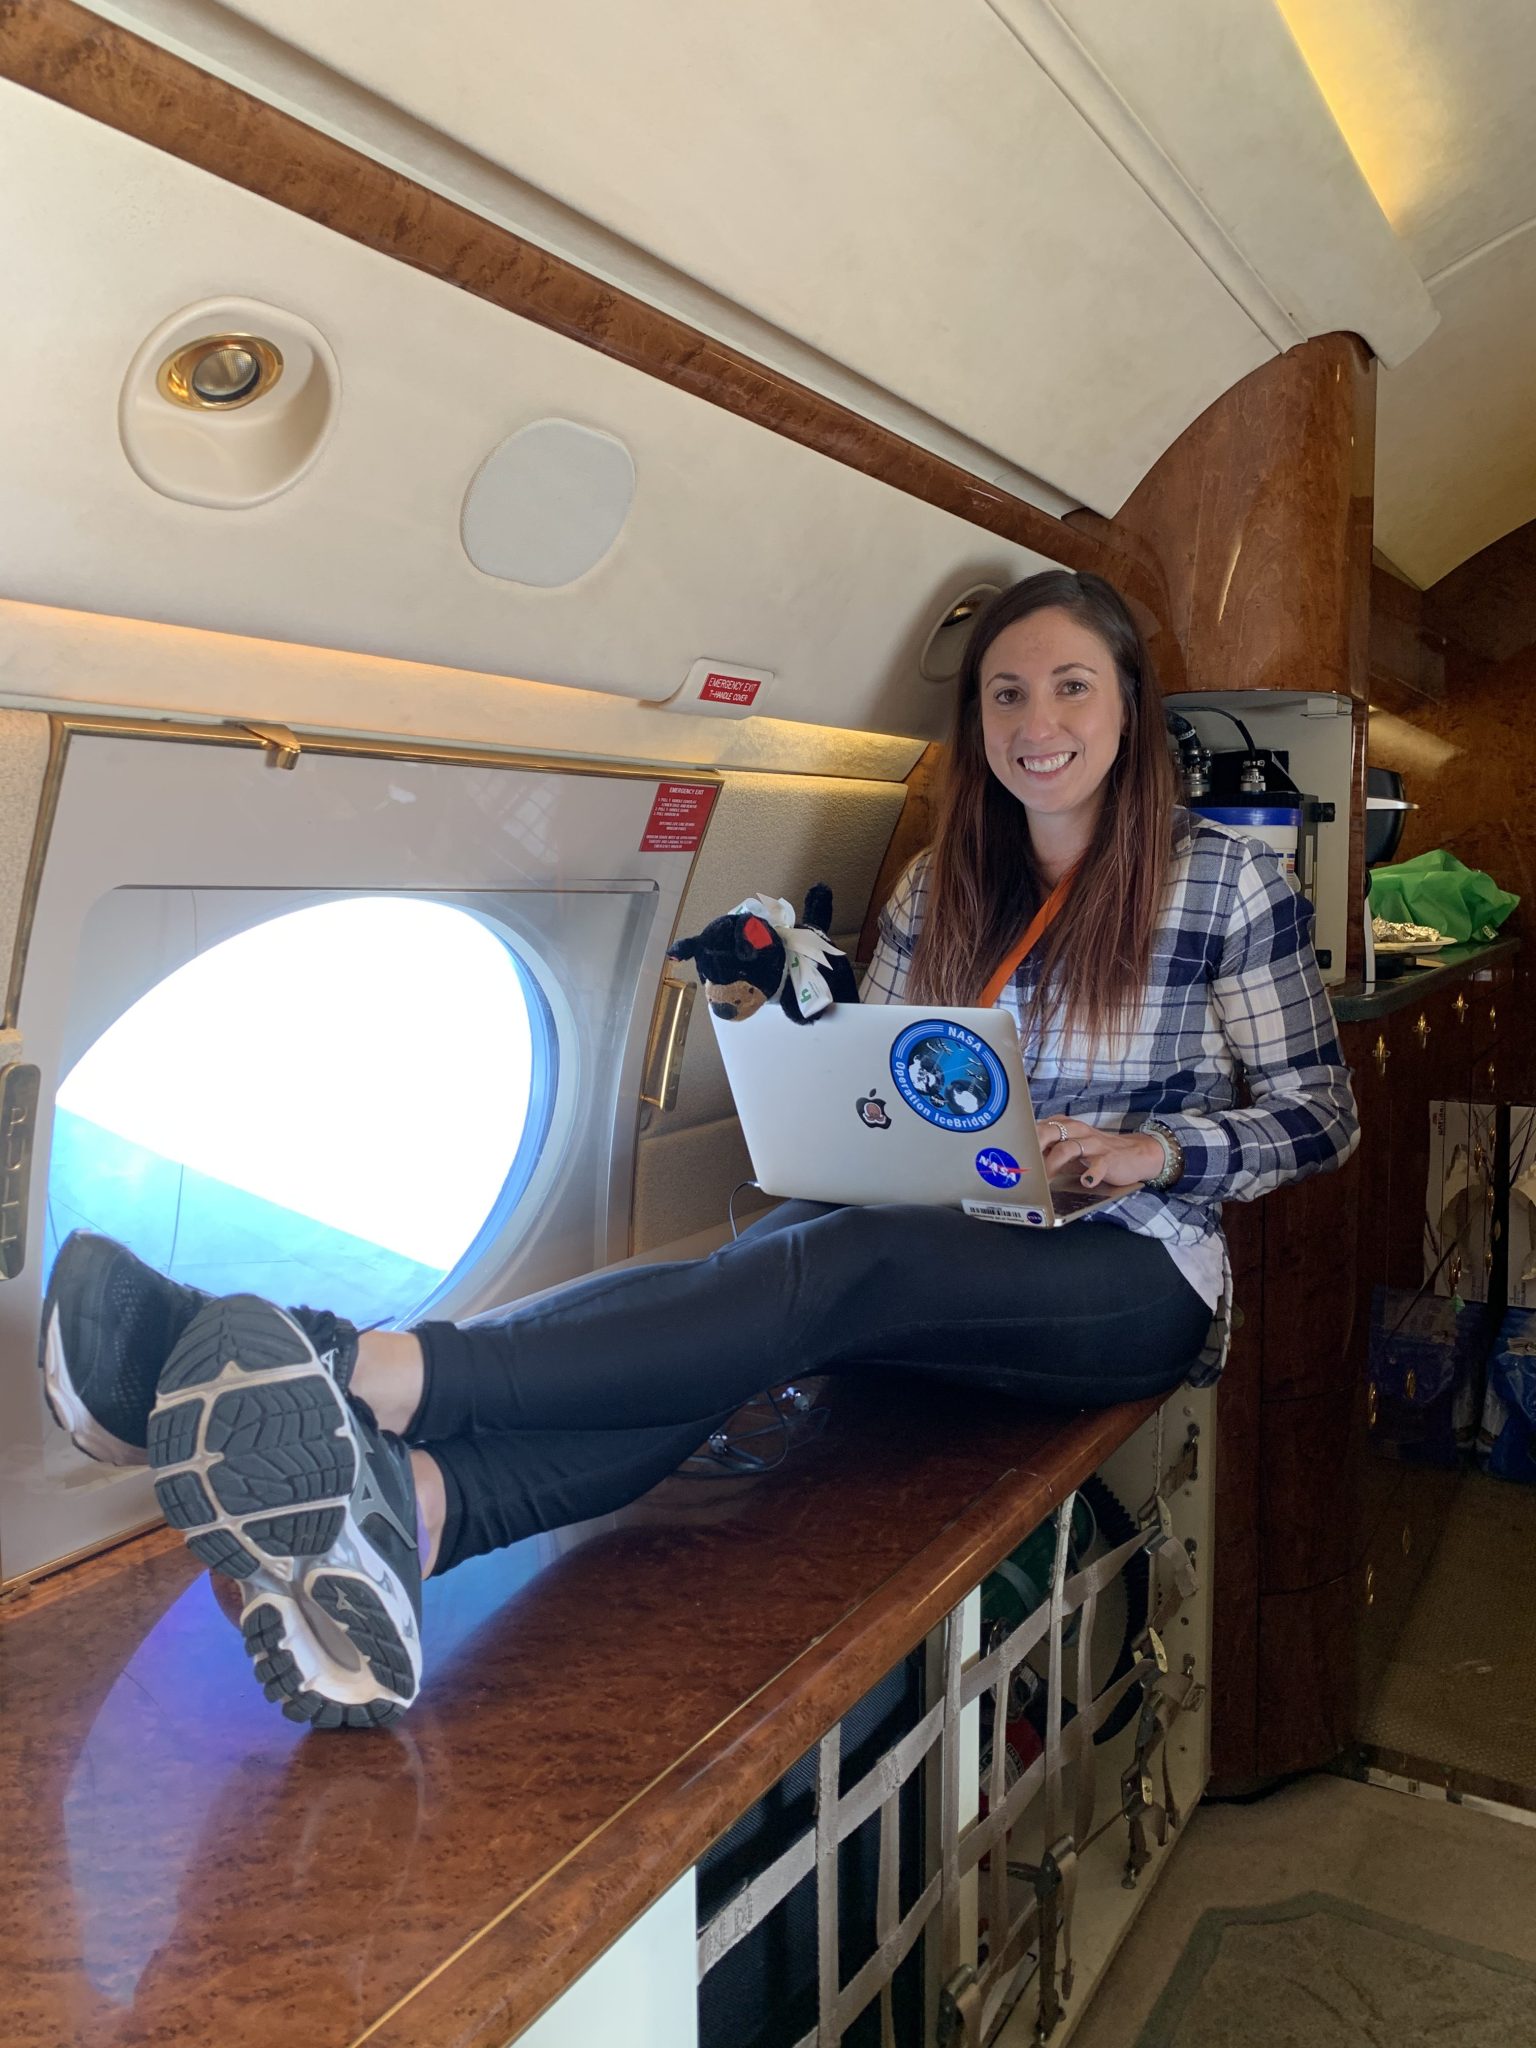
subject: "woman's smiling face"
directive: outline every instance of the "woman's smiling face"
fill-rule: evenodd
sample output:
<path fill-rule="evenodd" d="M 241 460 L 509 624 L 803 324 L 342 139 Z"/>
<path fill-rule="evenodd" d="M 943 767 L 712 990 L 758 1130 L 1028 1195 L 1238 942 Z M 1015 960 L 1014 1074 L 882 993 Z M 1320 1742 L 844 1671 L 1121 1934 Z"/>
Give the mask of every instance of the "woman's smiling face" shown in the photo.
<path fill-rule="evenodd" d="M 1119 751 L 1124 724 L 1123 692 L 1109 645 L 1063 610 L 1050 606 L 1004 627 L 984 653 L 980 667 L 980 702 L 984 750 L 992 773 L 1054 840 L 1066 833 L 1086 846 L 1103 799 L 1104 785 Z"/>

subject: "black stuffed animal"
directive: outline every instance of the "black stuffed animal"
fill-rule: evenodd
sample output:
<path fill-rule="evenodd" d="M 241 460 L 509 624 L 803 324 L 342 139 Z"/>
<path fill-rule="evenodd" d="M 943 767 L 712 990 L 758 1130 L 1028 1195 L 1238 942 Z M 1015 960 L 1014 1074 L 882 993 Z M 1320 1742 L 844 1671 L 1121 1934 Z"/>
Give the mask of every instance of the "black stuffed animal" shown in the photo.
<path fill-rule="evenodd" d="M 857 978 L 845 954 L 828 942 L 825 935 L 831 921 L 832 895 L 827 885 L 816 884 L 807 893 L 803 918 L 797 925 L 791 903 L 784 899 L 754 897 L 714 920 L 697 936 L 680 940 L 669 950 L 670 959 L 693 962 L 714 1015 L 725 1020 L 742 1021 L 776 1000 L 792 1022 L 807 1023 L 835 1003 L 858 1002 Z"/>

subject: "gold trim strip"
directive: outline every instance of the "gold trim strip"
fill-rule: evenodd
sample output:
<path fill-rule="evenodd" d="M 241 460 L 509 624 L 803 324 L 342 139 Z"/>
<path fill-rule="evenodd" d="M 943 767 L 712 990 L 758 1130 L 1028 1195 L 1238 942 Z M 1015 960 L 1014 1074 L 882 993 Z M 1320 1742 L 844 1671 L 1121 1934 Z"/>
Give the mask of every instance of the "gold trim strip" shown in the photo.
<path fill-rule="evenodd" d="M 162 1517 L 157 1513 L 154 1517 L 120 1532 L 99 1537 L 62 1556 L 8 1578 L 0 1577 L 0 1601 L 11 1601 L 32 1588 L 44 1585 L 62 1573 L 110 1553 L 157 1531 L 169 1533 Z"/>
<path fill-rule="evenodd" d="M 674 762 L 639 762 L 595 755 L 546 754 L 489 745 L 416 740 L 412 738 L 360 736 L 321 730 L 278 728 L 263 720 L 253 724 L 238 720 L 203 723 L 195 720 L 146 718 L 129 715 L 64 712 L 55 715 L 68 737 L 109 736 L 266 749 L 275 731 L 290 732 L 305 755 L 348 756 L 516 769 L 526 771 L 577 774 L 626 779 L 696 781 L 718 787 L 724 777 L 717 769 L 682 767 Z"/>

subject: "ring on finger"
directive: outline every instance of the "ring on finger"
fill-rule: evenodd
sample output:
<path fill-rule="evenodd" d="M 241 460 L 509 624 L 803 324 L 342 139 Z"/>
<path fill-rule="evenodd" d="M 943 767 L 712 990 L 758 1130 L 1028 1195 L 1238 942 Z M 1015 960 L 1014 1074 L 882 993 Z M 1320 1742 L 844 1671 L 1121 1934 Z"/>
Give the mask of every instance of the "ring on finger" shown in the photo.
<path fill-rule="evenodd" d="M 1049 1121 L 1058 1133 L 1057 1143 L 1062 1143 L 1066 1141 L 1067 1135 L 1063 1125 L 1058 1119 L 1049 1119 Z"/>

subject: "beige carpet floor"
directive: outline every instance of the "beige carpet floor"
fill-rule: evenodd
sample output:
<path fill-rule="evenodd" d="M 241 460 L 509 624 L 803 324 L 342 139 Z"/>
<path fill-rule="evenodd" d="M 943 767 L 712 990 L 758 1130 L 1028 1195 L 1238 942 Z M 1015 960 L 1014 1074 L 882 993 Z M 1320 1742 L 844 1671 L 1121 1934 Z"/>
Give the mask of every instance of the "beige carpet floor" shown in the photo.
<path fill-rule="evenodd" d="M 1367 1701 L 1361 1733 L 1366 1742 L 1416 1758 L 1481 1774 L 1502 1783 L 1536 1788 L 1536 1490 L 1475 1474 L 1461 1484 L 1428 1569 L 1374 1700 Z"/>
<path fill-rule="evenodd" d="M 1073 2038 L 1074 2048 L 1530 2048 L 1536 2041 L 1536 1828 L 1327 1776 L 1316 1776 L 1251 1805 L 1200 1807 Z"/>

